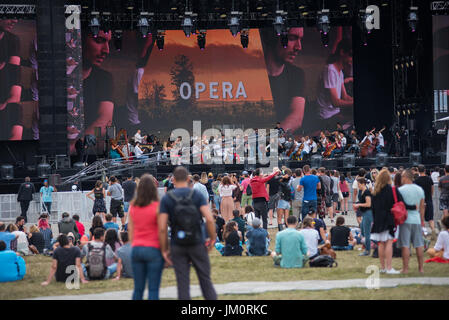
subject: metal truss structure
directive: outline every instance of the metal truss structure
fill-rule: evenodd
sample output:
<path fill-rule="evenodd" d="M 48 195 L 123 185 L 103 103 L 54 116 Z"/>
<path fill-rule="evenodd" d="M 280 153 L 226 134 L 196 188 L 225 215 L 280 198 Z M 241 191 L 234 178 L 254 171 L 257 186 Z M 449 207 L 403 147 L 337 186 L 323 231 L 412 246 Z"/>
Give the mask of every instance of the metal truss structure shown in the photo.
<path fill-rule="evenodd" d="M 36 6 L 34 5 L 11 4 L 0 4 L 0 14 L 10 15 L 14 16 L 29 15 L 35 15 L 36 13 Z"/>

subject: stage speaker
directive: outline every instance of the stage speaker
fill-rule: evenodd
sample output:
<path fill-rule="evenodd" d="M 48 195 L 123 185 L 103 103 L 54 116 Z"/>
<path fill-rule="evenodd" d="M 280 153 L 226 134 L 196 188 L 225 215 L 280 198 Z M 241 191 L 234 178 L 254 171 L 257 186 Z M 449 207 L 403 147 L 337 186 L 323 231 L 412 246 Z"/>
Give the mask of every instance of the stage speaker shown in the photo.
<path fill-rule="evenodd" d="M 421 164 L 421 153 L 417 152 L 411 152 L 409 157 L 409 161 L 413 166 L 417 166 Z"/>
<path fill-rule="evenodd" d="M 57 186 L 61 184 L 61 175 L 59 174 L 51 174 L 49 178 L 49 185 L 53 186 Z"/>
<path fill-rule="evenodd" d="M 384 153 L 378 153 L 376 156 L 376 167 L 383 167 L 388 165 L 388 154 Z"/>
<path fill-rule="evenodd" d="M 343 167 L 346 168 L 354 168 L 355 166 L 355 155 L 353 154 L 347 154 L 343 155 Z"/>
<path fill-rule="evenodd" d="M 5 180 L 12 180 L 14 177 L 14 170 L 13 166 L 9 164 L 6 164 L 1 166 L 1 178 Z"/>
<path fill-rule="evenodd" d="M 311 168 L 317 169 L 321 167 L 322 161 L 322 156 L 320 155 L 313 155 L 311 158 Z"/>
<path fill-rule="evenodd" d="M 37 166 L 37 173 L 39 178 L 47 178 L 50 176 L 51 172 L 51 167 L 50 165 L 46 163 L 42 163 Z"/>
<path fill-rule="evenodd" d="M 56 169 L 70 169 L 71 165 L 70 164 L 70 157 L 65 155 L 56 155 Z"/>

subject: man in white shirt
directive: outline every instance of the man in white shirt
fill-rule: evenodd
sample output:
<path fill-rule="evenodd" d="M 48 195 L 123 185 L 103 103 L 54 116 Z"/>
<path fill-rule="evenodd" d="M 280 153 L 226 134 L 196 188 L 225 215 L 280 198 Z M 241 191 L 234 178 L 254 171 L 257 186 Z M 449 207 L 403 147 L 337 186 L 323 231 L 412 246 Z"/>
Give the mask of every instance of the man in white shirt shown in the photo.
<path fill-rule="evenodd" d="M 201 183 L 200 182 L 200 176 L 196 174 L 193 176 L 193 180 L 194 184 L 193 189 L 195 189 L 199 191 L 203 196 L 205 198 L 207 203 L 209 203 L 209 194 L 207 190 L 206 186 Z"/>
<path fill-rule="evenodd" d="M 140 143 L 136 143 L 135 147 L 134 148 L 134 153 L 136 158 L 139 159 L 143 159 L 147 158 L 147 157 L 143 155 L 143 152 L 141 148 L 140 147 Z"/>
<path fill-rule="evenodd" d="M 379 153 L 383 152 L 385 145 L 384 138 L 381 132 L 377 132 L 379 133 L 376 133 L 376 139 L 378 140 L 378 144 L 376 148 L 378 153 Z"/>
<path fill-rule="evenodd" d="M 141 130 L 140 129 L 136 131 L 138 132 L 134 135 L 134 139 L 137 144 L 137 142 L 139 143 L 143 143 L 143 137 L 141 135 Z"/>

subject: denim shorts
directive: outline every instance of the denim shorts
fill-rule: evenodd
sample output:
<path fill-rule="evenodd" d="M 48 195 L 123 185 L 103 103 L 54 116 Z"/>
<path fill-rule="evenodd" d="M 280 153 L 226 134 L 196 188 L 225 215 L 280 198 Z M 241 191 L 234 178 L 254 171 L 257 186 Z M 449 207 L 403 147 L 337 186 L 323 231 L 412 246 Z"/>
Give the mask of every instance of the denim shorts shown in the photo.
<path fill-rule="evenodd" d="M 289 210 L 290 208 L 291 207 L 289 202 L 281 199 L 282 200 L 279 200 L 277 207 L 278 209 L 282 209 Z"/>

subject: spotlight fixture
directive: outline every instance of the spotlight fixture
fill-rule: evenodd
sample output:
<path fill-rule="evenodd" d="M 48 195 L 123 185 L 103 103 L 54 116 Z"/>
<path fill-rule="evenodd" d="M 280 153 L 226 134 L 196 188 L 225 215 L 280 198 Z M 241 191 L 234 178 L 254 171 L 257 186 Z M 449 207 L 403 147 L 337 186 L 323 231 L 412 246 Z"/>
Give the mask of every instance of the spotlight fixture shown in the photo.
<path fill-rule="evenodd" d="M 100 22 L 98 17 L 99 13 L 100 12 L 91 12 L 91 18 L 89 24 L 90 31 L 92 34 L 95 39 L 98 35 L 100 31 Z"/>
<path fill-rule="evenodd" d="M 198 45 L 201 50 L 203 50 L 205 49 L 206 41 L 206 30 L 200 30 L 198 35 L 197 38 Z"/>
<path fill-rule="evenodd" d="M 322 11 L 318 12 L 317 21 L 317 26 L 320 32 L 326 35 L 329 33 L 330 29 L 329 9 L 323 9 Z"/>
<path fill-rule="evenodd" d="M 323 46 L 327 48 L 329 45 L 329 34 L 324 32 L 321 32 L 321 39 Z"/>
<path fill-rule="evenodd" d="M 280 10 L 276 11 L 276 15 L 273 23 L 275 31 L 277 36 L 281 36 L 280 35 L 284 28 L 284 19 L 283 14 L 285 13 L 281 10 L 282 11 L 278 11 Z"/>
<path fill-rule="evenodd" d="M 239 12 L 234 11 L 232 12 L 231 13 L 231 17 L 230 17 L 228 25 L 231 33 L 235 38 L 237 35 L 240 31 L 240 23 L 239 16 L 240 16 Z"/>
<path fill-rule="evenodd" d="M 244 49 L 247 49 L 249 44 L 249 29 L 243 29 L 240 35 L 241 44 Z"/>
<path fill-rule="evenodd" d="M 137 25 L 139 31 L 142 37 L 145 38 L 150 34 L 151 34 L 151 24 L 152 20 L 151 19 L 148 12 L 141 12 L 140 15 Z"/>
<path fill-rule="evenodd" d="M 103 12 L 102 22 L 101 23 L 100 30 L 107 34 L 111 31 L 111 13 L 109 12 Z"/>
<path fill-rule="evenodd" d="M 114 45 L 117 51 L 121 51 L 122 47 L 122 44 L 123 30 L 115 30 L 114 33 Z"/>
<path fill-rule="evenodd" d="M 164 47 L 165 37 L 165 31 L 159 30 L 158 31 L 156 38 L 156 43 L 159 50 L 162 51 Z"/>
<path fill-rule="evenodd" d="M 407 19 L 411 32 L 416 32 L 417 27 L 419 18 L 418 17 L 418 7 L 413 7 L 413 5 L 410 9 L 408 16 L 408 19 Z"/>
<path fill-rule="evenodd" d="M 287 48 L 288 44 L 288 32 L 289 31 L 285 30 L 281 33 L 280 38 L 280 42 L 283 48 Z"/>
<path fill-rule="evenodd" d="M 186 36 L 186 37 L 190 37 L 194 30 L 192 14 L 192 12 L 185 12 L 185 13 L 181 26 Z"/>

